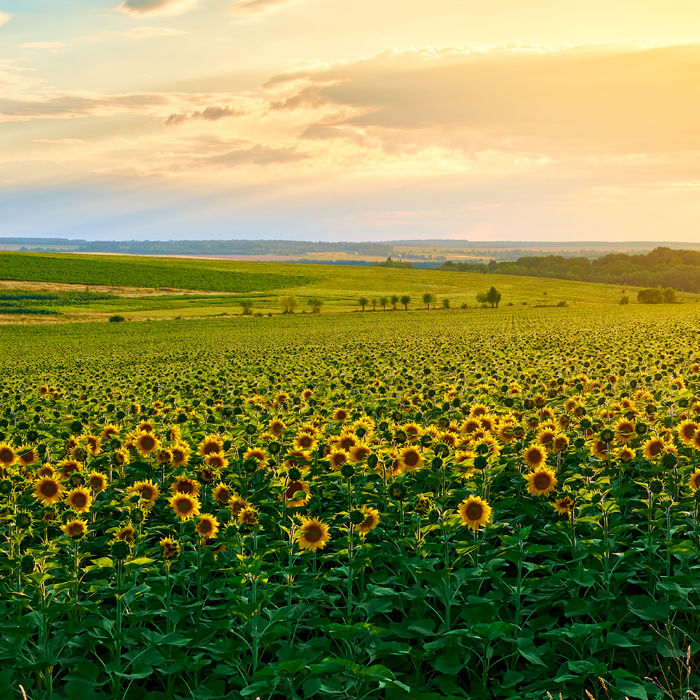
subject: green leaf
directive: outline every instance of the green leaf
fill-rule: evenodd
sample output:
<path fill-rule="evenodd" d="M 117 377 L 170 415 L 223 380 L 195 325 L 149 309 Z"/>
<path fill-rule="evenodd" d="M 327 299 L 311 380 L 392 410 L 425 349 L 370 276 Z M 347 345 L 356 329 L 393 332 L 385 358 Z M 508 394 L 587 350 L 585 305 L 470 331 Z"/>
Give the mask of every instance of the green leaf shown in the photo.
<path fill-rule="evenodd" d="M 627 696 L 634 698 L 638 698 L 642 700 L 647 700 L 647 693 L 645 687 L 640 683 L 624 678 L 616 677 L 613 685 Z"/>
<path fill-rule="evenodd" d="M 606 637 L 606 642 L 613 646 L 629 648 L 640 646 L 633 642 L 625 636 L 619 633 L 613 632 L 609 632 Z"/>

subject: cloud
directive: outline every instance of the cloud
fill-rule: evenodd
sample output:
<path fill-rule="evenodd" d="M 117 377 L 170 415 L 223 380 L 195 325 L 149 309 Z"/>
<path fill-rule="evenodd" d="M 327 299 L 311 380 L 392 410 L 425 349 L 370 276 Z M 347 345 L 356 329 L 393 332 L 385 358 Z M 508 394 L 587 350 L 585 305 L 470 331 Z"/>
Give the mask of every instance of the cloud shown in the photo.
<path fill-rule="evenodd" d="M 235 16 L 245 19 L 251 20 L 260 19 L 272 15 L 278 11 L 308 1 L 306 0 L 239 0 L 230 7 L 230 12 Z"/>
<path fill-rule="evenodd" d="M 164 37 L 179 36 L 189 33 L 184 31 L 167 28 L 145 27 L 140 27 L 121 32 L 114 32 L 113 35 L 134 39 L 143 39 L 157 37 Z"/>
<path fill-rule="evenodd" d="M 230 107 L 224 107 L 215 105 L 208 107 L 201 111 L 197 111 L 190 113 L 175 113 L 168 116 L 163 123 L 167 126 L 173 126 L 181 124 L 194 119 L 200 119 L 208 121 L 217 121 L 227 117 L 239 115 L 244 113 Z"/>
<path fill-rule="evenodd" d="M 194 9 L 198 6 L 198 0 L 126 0 L 116 9 L 134 17 L 145 18 L 159 16 L 176 16 L 181 15 Z"/>
<path fill-rule="evenodd" d="M 614 44 L 588 44 L 557 49 L 517 45 L 487 49 L 470 47 L 393 50 L 369 57 L 274 76 L 265 84 L 269 90 L 288 92 L 284 98 L 271 101 L 270 110 L 292 110 L 307 105 L 347 111 L 347 116 L 327 124 L 322 115 L 302 130 L 306 137 L 350 136 L 358 132 L 376 138 L 388 150 L 440 147 L 472 153 L 488 149 L 559 156 L 566 154 L 612 154 L 700 150 L 700 93 L 689 88 L 700 66 L 700 43 L 693 42 L 671 45 L 655 45 L 648 42 L 629 42 Z"/>
<path fill-rule="evenodd" d="M 62 42 L 31 42 L 23 44 L 17 46 L 18 48 L 37 49 L 54 49 L 64 47 L 67 45 Z"/>
<path fill-rule="evenodd" d="M 10 16 L 6 13 L 2 12 L 0 12 L 0 26 L 4 24 L 10 20 Z"/>

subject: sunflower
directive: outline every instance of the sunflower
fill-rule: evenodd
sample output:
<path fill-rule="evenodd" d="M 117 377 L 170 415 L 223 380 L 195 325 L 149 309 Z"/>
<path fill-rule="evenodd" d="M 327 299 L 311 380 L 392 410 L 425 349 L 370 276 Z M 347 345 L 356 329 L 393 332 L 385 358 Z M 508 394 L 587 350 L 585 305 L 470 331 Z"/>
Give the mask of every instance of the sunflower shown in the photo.
<path fill-rule="evenodd" d="M 137 481 L 127 490 L 131 494 L 139 494 L 142 504 L 146 507 L 150 507 L 154 505 L 159 495 L 159 488 L 153 481 L 149 480 L 150 481 Z"/>
<path fill-rule="evenodd" d="M 170 489 L 173 494 L 183 494 L 190 495 L 194 497 L 198 496 L 200 492 L 200 486 L 198 481 L 182 476 L 176 478 L 175 482 L 171 484 Z"/>
<path fill-rule="evenodd" d="M 620 442 L 627 443 L 633 439 L 635 435 L 635 422 L 626 418 L 621 418 L 615 425 L 615 437 Z"/>
<path fill-rule="evenodd" d="M 530 494 L 540 496 L 547 496 L 556 488 L 557 482 L 556 476 L 552 470 L 545 468 L 540 468 L 532 471 L 524 477 L 528 483 L 527 489 Z"/>
<path fill-rule="evenodd" d="M 283 434 L 286 427 L 285 423 L 279 419 L 273 419 L 269 425 L 269 430 L 274 436 L 279 437 Z"/>
<path fill-rule="evenodd" d="M 225 469 L 229 463 L 227 458 L 221 453 L 214 453 L 207 455 L 204 459 L 205 464 L 212 470 L 217 471 Z"/>
<path fill-rule="evenodd" d="M 340 470 L 342 466 L 348 462 L 349 456 L 347 452 L 343 450 L 339 449 L 333 449 L 328 456 L 328 458 L 331 469 L 336 470 Z"/>
<path fill-rule="evenodd" d="M 88 435 L 84 437 L 85 448 L 89 455 L 93 456 L 97 456 L 101 451 L 101 441 L 100 437 L 92 435 Z"/>
<path fill-rule="evenodd" d="M 660 438 L 652 438 L 643 444 L 643 455 L 647 460 L 652 461 L 660 457 L 663 452 L 667 448 L 667 444 Z"/>
<path fill-rule="evenodd" d="M 185 467 L 189 462 L 189 458 L 191 451 L 190 446 L 183 442 L 177 442 L 177 444 L 170 448 L 171 460 L 172 465 L 176 467 Z"/>
<path fill-rule="evenodd" d="M 190 495 L 182 493 L 176 493 L 169 499 L 169 504 L 179 519 L 184 521 L 188 520 L 200 513 L 200 503 L 198 499 Z"/>
<path fill-rule="evenodd" d="M 298 433 L 293 442 L 294 449 L 299 450 L 311 450 L 315 449 L 318 444 L 316 438 L 312 435 L 306 432 Z"/>
<path fill-rule="evenodd" d="M 237 519 L 240 524 L 249 527 L 254 527 L 258 525 L 259 521 L 259 513 L 257 509 L 251 506 L 249 506 L 242 509 L 238 514 Z"/>
<path fill-rule="evenodd" d="M 22 446 L 17 451 L 17 460 L 20 465 L 25 467 L 35 463 L 39 461 L 39 456 L 35 448 L 28 446 Z"/>
<path fill-rule="evenodd" d="M 547 428 L 542 428 L 541 426 L 539 431 L 538 431 L 536 439 L 538 444 L 543 447 L 549 452 L 552 452 L 552 444 L 553 440 L 556 435 L 555 429 Z"/>
<path fill-rule="evenodd" d="M 18 456 L 14 449 L 8 443 L 4 442 L 0 442 L 0 466 L 4 467 L 8 467 L 13 465 L 17 460 Z"/>
<path fill-rule="evenodd" d="M 161 465 L 165 465 L 169 464 L 172 460 L 172 453 L 170 449 L 160 447 L 155 453 L 155 457 L 157 464 Z"/>
<path fill-rule="evenodd" d="M 316 519 L 304 519 L 301 525 L 295 534 L 295 539 L 300 549 L 314 552 L 319 549 L 323 549 L 330 539 L 330 528 L 320 520 Z"/>
<path fill-rule="evenodd" d="M 556 454 L 563 452 L 568 448 L 569 444 L 569 440 L 567 436 L 562 433 L 557 433 L 554 437 L 552 441 L 551 448 L 552 452 Z"/>
<path fill-rule="evenodd" d="M 452 431 L 448 430 L 440 433 L 439 437 L 439 441 L 444 444 L 452 448 L 456 446 L 459 439 L 458 434 Z"/>
<path fill-rule="evenodd" d="M 160 543 L 161 553 L 164 560 L 169 561 L 177 559 L 180 553 L 180 543 L 170 537 L 160 539 Z"/>
<path fill-rule="evenodd" d="M 561 515 L 568 515 L 573 510 L 574 502 L 572 498 L 568 496 L 565 496 L 555 500 L 553 504 L 553 508 L 556 514 Z"/>
<path fill-rule="evenodd" d="M 210 434 L 205 436 L 199 445 L 197 454 L 200 456 L 204 456 L 215 453 L 223 453 L 223 439 L 217 434 Z"/>
<path fill-rule="evenodd" d="M 352 462 L 358 463 L 366 461 L 371 453 L 371 448 L 367 445 L 363 443 L 359 443 L 350 448 L 349 455 Z"/>
<path fill-rule="evenodd" d="M 465 475 L 472 471 L 474 469 L 473 460 L 477 455 L 472 451 L 467 450 L 463 450 L 456 453 L 454 457 L 454 470 L 460 474 Z"/>
<path fill-rule="evenodd" d="M 546 451 L 542 446 L 534 444 L 526 449 L 523 454 L 523 458 L 526 465 L 531 468 L 538 468 L 545 464 L 546 460 Z"/>
<path fill-rule="evenodd" d="M 222 505 L 228 505 L 232 495 L 230 490 L 224 483 L 220 483 L 214 488 L 212 496 L 215 501 Z"/>
<path fill-rule="evenodd" d="M 60 471 L 60 476 L 64 479 L 68 478 L 72 474 L 82 470 L 82 466 L 80 462 L 74 459 L 65 459 L 58 462 L 57 467 Z"/>
<path fill-rule="evenodd" d="M 112 424 L 106 424 L 100 433 L 100 437 L 107 440 L 110 440 L 119 434 L 120 427 Z"/>
<path fill-rule="evenodd" d="M 422 467 L 424 462 L 421 453 L 416 449 L 412 447 L 409 447 L 404 449 L 399 453 L 398 458 L 400 464 L 403 469 L 407 471 L 411 471 L 419 469 Z"/>
<path fill-rule="evenodd" d="M 492 508 L 485 500 L 478 496 L 470 496 L 459 504 L 459 513 L 462 519 L 464 525 L 468 526 L 470 529 L 476 532 L 480 526 L 484 526 L 491 520 L 492 514 Z"/>
<path fill-rule="evenodd" d="M 127 449 L 122 448 L 114 451 L 114 453 L 117 464 L 122 465 L 127 465 L 131 462 L 131 457 Z"/>
<path fill-rule="evenodd" d="M 693 473 L 689 478 L 688 485 L 691 490 L 696 491 L 700 488 L 700 469 L 696 469 Z"/>
<path fill-rule="evenodd" d="M 693 439 L 698 429 L 698 424 L 690 420 L 685 420 L 678 425 L 677 430 L 678 438 L 685 446 L 693 446 Z"/>
<path fill-rule="evenodd" d="M 53 505 L 61 500 L 64 489 L 62 485 L 55 479 L 51 477 L 45 477 L 36 479 L 34 495 L 36 499 L 47 505 Z"/>
<path fill-rule="evenodd" d="M 261 463 L 266 461 L 267 457 L 265 450 L 261 448 L 255 447 L 250 447 L 243 455 L 243 460 L 254 460 Z"/>
<path fill-rule="evenodd" d="M 107 486 L 108 481 L 106 475 L 96 471 L 91 471 L 88 475 L 86 479 L 86 483 L 92 491 L 96 492 L 100 492 L 104 490 Z"/>
<path fill-rule="evenodd" d="M 347 410 L 343 408 L 339 408 L 334 411 L 333 416 L 333 420 L 341 422 L 344 422 L 348 420 L 349 415 Z"/>
<path fill-rule="evenodd" d="M 160 447 L 160 440 L 150 432 L 142 431 L 135 434 L 132 438 L 132 442 L 136 451 L 143 457 L 147 457 L 154 451 Z"/>
<path fill-rule="evenodd" d="M 83 538 L 87 532 L 87 522 L 81 519 L 73 519 L 64 524 L 61 529 L 62 529 L 65 535 L 74 540 L 79 540 Z"/>
<path fill-rule="evenodd" d="M 115 539 L 125 541 L 131 544 L 134 542 L 135 528 L 130 524 L 123 527 L 117 531 L 115 535 Z"/>
<path fill-rule="evenodd" d="M 348 451 L 359 442 L 357 437 L 354 433 L 347 431 L 343 431 L 338 437 L 335 442 L 338 448 L 343 450 Z"/>
<path fill-rule="evenodd" d="M 609 455 L 609 443 L 599 438 L 592 440 L 591 447 L 591 454 L 597 458 L 603 460 L 608 459 Z"/>
<path fill-rule="evenodd" d="M 470 413 L 470 417 L 475 418 L 479 418 L 489 413 L 489 410 L 487 406 L 482 404 L 477 404 L 471 408 Z"/>
<path fill-rule="evenodd" d="M 181 431 L 179 427 L 175 425 L 168 427 L 166 433 L 166 439 L 171 442 L 177 443 L 181 441 L 182 439 L 181 435 Z"/>
<path fill-rule="evenodd" d="M 636 457 L 636 452 L 632 449 L 625 445 L 617 452 L 617 457 L 621 462 L 625 463 L 629 462 Z"/>
<path fill-rule="evenodd" d="M 83 513 L 88 512 L 92 504 L 92 499 L 89 491 L 83 487 L 77 487 L 67 493 L 64 500 L 68 507 L 78 513 Z"/>
<path fill-rule="evenodd" d="M 475 418 L 470 418 L 465 420 L 462 424 L 461 428 L 461 432 L 465 434 L 469 434 L 473 433 L 478 430 L 481 426 L 479 420 Z"/>
<path fill-rule="evenodd" d="M 43 464 L 37 471 L 37 477 L 48 477 L 53 478 L 55 475 L 55 471 L 52 466 L 48 464 Z"/>
<path fill-rule="evenodd" d="M 308 483 L 304 481 L 289 481 L 285 490 L 284 495 L 286 506 L 289 508 L 294 508 L 304 506 L 310 498 L 310 488 Z M 303 492 L 304 496 L 301 498 L 294 498 L 295 495 Z"/>
<path fill-rule="evenodd" d="M 195 526 L 195 528 L 201 539 L 211 539 L 215 538 L 219 530 L 220 524 L 216 517 L 208 514 L 202 514 L 199 518 Z"/>
<path fill-rule="evenodd" d="M 365 535 L 372 530 L 376 528 L 380 521 L 379 510 L 366 506 L 362 508 L 362 512 L 365 516 L 365 519 L 356 526 L 361 535 Z"/>
<path fill-rule="evenodd" d="M 231 496 L 229 503 L 229 507 L 232 515 L 237 518 L 240 512 L 245 508 L 251 507 L 251 504 L 246 500 L 236 494 Z"/>

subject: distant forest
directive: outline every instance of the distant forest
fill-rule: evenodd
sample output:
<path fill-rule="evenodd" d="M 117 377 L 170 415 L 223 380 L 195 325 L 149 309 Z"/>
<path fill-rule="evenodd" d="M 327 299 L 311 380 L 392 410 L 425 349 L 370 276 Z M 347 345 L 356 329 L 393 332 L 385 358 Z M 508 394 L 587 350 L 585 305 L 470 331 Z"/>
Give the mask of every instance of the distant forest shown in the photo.
<path fill-rule="evenodd" d="M 584 257 L 566 258 L 558 255 L 521 257 L 515 261 L 505 262 L 492 261 L 488 264 L 475 264 L 446 262 L 438 269 L 449 271 L 462 271 L 542 277 L 645 287 L 672 287 L 678 291 L 700 293 L 700 251 L 671 249 L 667 247 L 658 247 L 647 254 L 631 255 L 620 253 L 609 254 L 593 260 Z"/>

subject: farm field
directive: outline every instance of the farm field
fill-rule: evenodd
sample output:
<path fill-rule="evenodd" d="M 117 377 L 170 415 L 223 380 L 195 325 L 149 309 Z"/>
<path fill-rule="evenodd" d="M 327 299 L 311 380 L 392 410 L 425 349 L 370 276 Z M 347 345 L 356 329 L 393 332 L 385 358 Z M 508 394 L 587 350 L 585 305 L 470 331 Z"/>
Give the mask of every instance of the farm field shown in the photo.
<path fill-rule="evenodd" d="M 18 697 L 21 684 L 30 700 L 329 698 L 436 700 L 446 698 L 584 698 L 653 698 L 680 697 L 697 688 L 700 516 L 700 309 L 694 304 L 605 308 L 503 308 L 487 311 L 330 314 L 111 324 L 7 325 L 0 327 L 2 398 L 0 410 L 0 697 Z"/>
<path fill-rule="evenodd" d="M 135 320 L 202 317 L 241 314 L 241 301 L 250 300 L 253 313 L 280 314 L 279 296 L 295 296 L 298 302 L 297 313 L 311 310 L 307 303 L 313 297 L 323 301 L 322 313 L 337 313 L 359 310 L 358 299 L 377 300 L 376 311 L 382 310 L 381 298 L 407 294 L 411 297 L 410 309 L 421 308 L 423 293 L 435 294 L 438 311 L 444 298 L 448 298 L 453 309 L 465 304 L 474 307 L 476 294 L 493 284 L 503 293 L 502 305 L 552 306 L 564 301 L 571 306 L 616 305 L 624 292 L 634 304 L 637 289 L 553 279 L 428 270 L 315 265 L 174 258 L 150 258 L 139 256 L 98 256 L 55 254 L 0 253 L 1 294 L 27 294 L 32 281 L 34 291 L 59 294 L 50 305 L 51 314 L 40 314 L 54 322 L 78 320 L 105 320 L 113 313 Z M 83 299 L 79 306 L 71 296 L 65 305 L 60 304 L 60 294 L 85 291 L 107 296 Z M 5 323 L 26 321 L 16 310 L 4 319 L 0 306 L 0 317 Z M 700 295 L 679 293 L 679 301 L 696 303 Z"/>

